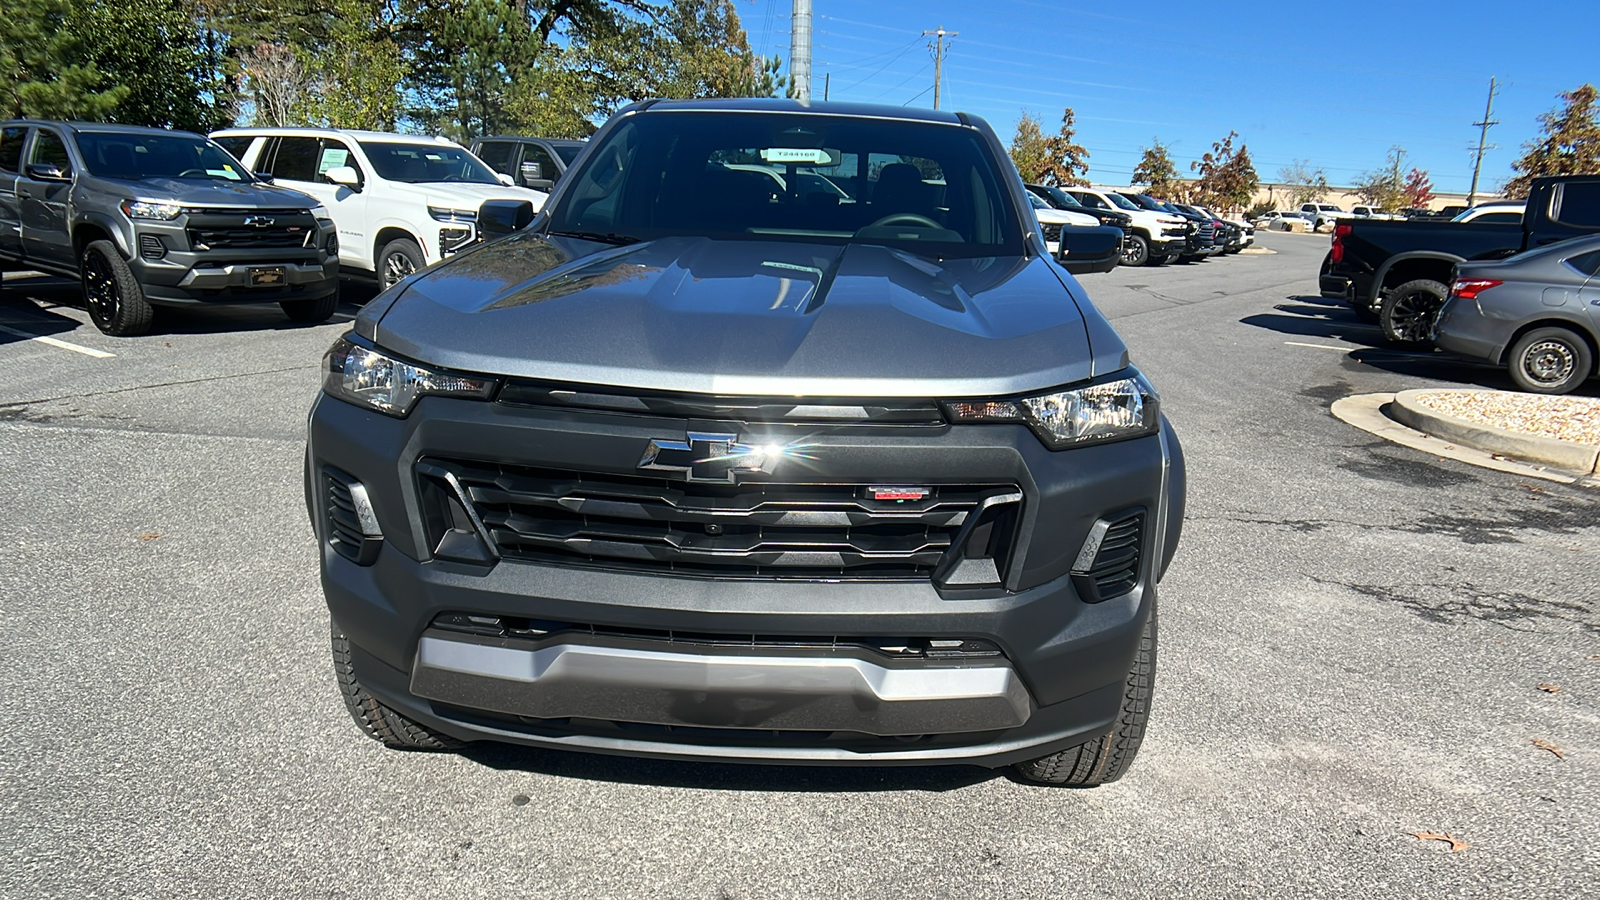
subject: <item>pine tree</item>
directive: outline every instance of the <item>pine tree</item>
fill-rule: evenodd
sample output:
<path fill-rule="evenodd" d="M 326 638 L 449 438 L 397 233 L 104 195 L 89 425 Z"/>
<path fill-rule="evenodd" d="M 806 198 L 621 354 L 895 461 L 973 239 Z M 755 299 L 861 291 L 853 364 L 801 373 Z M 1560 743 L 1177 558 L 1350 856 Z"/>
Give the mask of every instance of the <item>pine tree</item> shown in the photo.
<path fill-rule="evenodd" d="M 1525 154 L 1511 166 L 1517 174 L 1504 185 L 1503 191 L 1508 197 L 1525 198 L 1531 189 L 1533 180 L 1540 177 L 1581 174 L 1600 174 L 1600 95 L 1593 84 L 1585 84 L 1578 88 L 1560 95 L 1564 105 L 1540 116 L 1541 137 L 1524 145 Z"/>

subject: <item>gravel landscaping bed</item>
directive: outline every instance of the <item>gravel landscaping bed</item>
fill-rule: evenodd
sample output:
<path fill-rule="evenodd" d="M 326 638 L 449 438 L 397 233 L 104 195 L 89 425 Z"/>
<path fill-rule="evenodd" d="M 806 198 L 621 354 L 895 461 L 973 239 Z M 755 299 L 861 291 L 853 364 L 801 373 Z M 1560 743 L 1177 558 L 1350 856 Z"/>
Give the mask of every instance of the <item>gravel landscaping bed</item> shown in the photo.
<path fill-rule="evenodd" d="M 1523 434 L 1552 438 L 1588 445 L 1600 445 L 1600 399 L 1586 397 L 1550 396 L 1494 391 L 1464 391 L 1430 391 L 1417 394 L 1415 401 L 1435 411 L 1477 423 Z"/>

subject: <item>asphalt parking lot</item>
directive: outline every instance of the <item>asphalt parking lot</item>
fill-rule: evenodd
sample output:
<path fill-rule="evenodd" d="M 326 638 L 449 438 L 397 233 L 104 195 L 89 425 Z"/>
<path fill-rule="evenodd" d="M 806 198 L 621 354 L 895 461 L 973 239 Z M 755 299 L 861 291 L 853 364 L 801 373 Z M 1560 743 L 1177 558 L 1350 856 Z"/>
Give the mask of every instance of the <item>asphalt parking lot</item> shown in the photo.
<path fill-rule="evenodd" d="M 292 326 L 273 308 L 163 318 L 149 337 L 112 340 L 90 327 L 70 284 L 7 274 L 0 301 L 0 584 L 7 638 L 0 676 L 0 896 L 9 897 L 1153 897 L 1574 897 L 1592 894 L 1600 869 L 1600 490 L 1479 469 L 1384 442 L 1331 417 L 1328 404 L 1345 395 L 1465 382 L 1506 388 L 1496 370 L 1380 348 L 1377 330 L 1315 293 L 1326 236 L 1264 234 L 1258 244 L 1274 251 L 1159 269 L 1123 269 L 1082 280 L 1158 386 L 1190 460 L 1190 498 L 1185 540 L 1162 588 L 1162 643 L 1153 722 L 1140 759 L 1126 780 L 1090 791 L 1032 787 L 982 769 L 812 769 L 653 762 L 484 745 L 455 756 L 393 752 L 359 735 L 335 693 L 315 553 L 299 484 L 303 425 L 323 353 L 356 311 L 349 304 L 327 325 Z M 1470 845 L 1459 851 L 1413 832 L 1449 834 Z"/>

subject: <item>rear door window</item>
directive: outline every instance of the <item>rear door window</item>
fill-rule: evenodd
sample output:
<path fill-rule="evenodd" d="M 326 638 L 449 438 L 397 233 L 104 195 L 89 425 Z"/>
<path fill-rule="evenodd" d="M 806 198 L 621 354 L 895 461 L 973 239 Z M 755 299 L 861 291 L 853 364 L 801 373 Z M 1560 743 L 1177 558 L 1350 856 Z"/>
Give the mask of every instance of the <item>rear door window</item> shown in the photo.
<path fill-rule="evenodd" d="M 11 126 L 0 130 L 0 171 L 12 173 L 17 173 L 20 167 L 23 145 L 28 129 L 24 126 Z"/>
<path fill-rule="evenodd" d="M 1561 199 L 1559 209 L 1553 218 L 1564 224 L 1582 227 L 1600 227 L 1600 181 L 1575 181 L 1566 183 L 1561 186 Z"/>
<path fill-rule="evenodd" d="M 516 145 L 508 141 L 487 141 L 480 144 L 476 151 L 476 155 L 487 165 L 497 172 L 510 175 L 516 174 L 513 170 Z"/>
<path fill-rule="evenodd" d="M 1568 258 L 1566 264 L 1584 275 L 1592 278 L 1600 274 L 1600 250 L 1595 250 Z"/>
<path fill-rule="evenodd" d="M 321 143 L 317 138 L 286 137 L 280 139 L 272 163 L 271 173 L 276 179 L 309 182 L 317 181 L 318 167 L 320 159 Z"/>

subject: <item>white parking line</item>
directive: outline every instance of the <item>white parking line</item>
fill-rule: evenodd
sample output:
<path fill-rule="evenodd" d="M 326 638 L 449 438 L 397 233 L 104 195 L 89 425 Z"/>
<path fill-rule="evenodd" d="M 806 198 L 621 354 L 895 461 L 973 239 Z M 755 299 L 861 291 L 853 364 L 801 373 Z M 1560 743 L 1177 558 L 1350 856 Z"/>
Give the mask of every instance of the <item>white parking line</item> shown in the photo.
<path fill-rule="evenodd" d="M 114 358 L 115 354 L 45 336 L 36 335 L 0 324 L 0 331 L 19 337 L 42 343 L 51 346 L 83 354 L 98 359 Z"/>
<path fill-rule="evenodd" d="M 1322 349 L 1335 350 L 1343 352 L 1347 352 L 1359 348 L 1348 346 L 1337 346 L 1287 341 L 1286 340 L 1285 345 Z"/>

